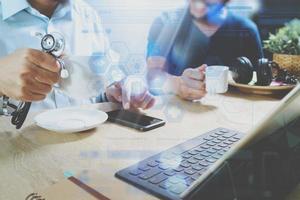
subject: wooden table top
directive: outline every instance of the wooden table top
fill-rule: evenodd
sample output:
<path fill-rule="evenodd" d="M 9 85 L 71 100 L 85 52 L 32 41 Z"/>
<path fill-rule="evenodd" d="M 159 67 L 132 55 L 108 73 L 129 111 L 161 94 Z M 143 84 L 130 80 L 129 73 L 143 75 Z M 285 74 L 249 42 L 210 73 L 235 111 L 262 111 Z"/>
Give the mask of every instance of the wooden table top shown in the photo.
<path fill-rule="evenodd" d="M 96 129 L 82 133 L 60 134 L 44 130 L 36 126 L 32 120 L 35 114 L 30 115 L 23 129 L 18 131 L 11 127 L 7 118 L 0 117 L 0 200 L 18 200 L 22 199 L 31 192 L 44 189 L 64 179 L 64 172 L 72 172 L 78 176 L 82 176 L 92 184 L 102 182 L 95 188 L 111 199 L 157 199 L 119 180 L 114 177 L 115 172 L 159 152 L 218 127 L 223 127 L 246 132 L 250 129 L 278 104 L 279 100 L 271 97 L 241 94 L 237 92 L 231 92 L 225 95 L 209 95 L 197 102 L 191 102 L 183 101 L 174 96 L 157 97 L 157 105 L 152 109 L 145 112 L 150 115 L 164 119 L 168 122 L 164 127 L 143 133 L 124 127 L 107 122 Z M 88 106 L 105 111 L 117 109 L 117 105 L 107 103 Z M 291 195 L 290 199 L 299 199 L 299 195 Z"/>

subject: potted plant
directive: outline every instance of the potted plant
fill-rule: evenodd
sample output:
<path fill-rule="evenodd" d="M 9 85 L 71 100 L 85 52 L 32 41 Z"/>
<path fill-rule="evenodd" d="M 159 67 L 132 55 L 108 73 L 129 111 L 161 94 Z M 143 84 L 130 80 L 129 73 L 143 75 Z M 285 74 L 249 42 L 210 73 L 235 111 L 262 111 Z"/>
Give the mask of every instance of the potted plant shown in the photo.
<path fill-rule="evenodd" d="M 278 63 L 281 68 L 285 68 L 291 73 L 299 77 L 300 77 L 300 20 L 294 19 L 283 27 L 278 30 L 276 34 L 271 34 L 268 40 L 264 41 L 264 48 L 273 53 L 273 60 Z"/>

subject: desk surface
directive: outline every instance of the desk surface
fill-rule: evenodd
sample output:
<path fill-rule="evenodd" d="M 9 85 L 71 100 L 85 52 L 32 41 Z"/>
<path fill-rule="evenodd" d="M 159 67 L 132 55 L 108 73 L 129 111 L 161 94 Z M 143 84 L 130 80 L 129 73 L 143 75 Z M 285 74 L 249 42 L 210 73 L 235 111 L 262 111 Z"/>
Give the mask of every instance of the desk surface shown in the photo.
<path fill-rule="evenodd" d="M 146 113 L 164 119 L 168 122 L 164 127 L 144 133 L 110 123 L 106 123 L 94 130 L 82 133 L 72 134 L 60 134 L 42 130 L 32 123 L 32 114 L 22 131 L 15 131 L 9 124 L 7 119 L 0 117 L 0 178 L 0 199 L 20 200 L 33 191 L 41 190 L 63 179 L 65 171 L 72 172 L 92 185 L 95 181 L 103 183 L 94 187 L 110 199 L 128 199 L 132 200 L 141 199 L 157 199 L 113 177 L 116 172 L 147 157 L 213 129 L 220 127 L 224 127 L 239 130 L 245 132 L 250 129 L 270 111 L 280 101 L 269 97 L 253 96 L 232 92 L 226 95 L 220 95 L 208 96 L 198 102 L 186 102 L 172 96 L 158 99 L 158 105 Z M 117 105 L 109 104 L 92 105 L 104 111 L 115 109 Z M 94 171 L 91 179 L 89 171 Z M 295 195 L 289 199 L 298 199 Z"/>

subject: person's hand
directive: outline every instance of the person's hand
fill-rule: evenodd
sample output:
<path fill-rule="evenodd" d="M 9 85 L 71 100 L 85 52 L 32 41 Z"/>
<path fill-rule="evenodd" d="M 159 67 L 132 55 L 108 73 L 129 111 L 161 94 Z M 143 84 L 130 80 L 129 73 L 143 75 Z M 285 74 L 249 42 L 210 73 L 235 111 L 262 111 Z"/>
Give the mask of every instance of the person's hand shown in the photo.
<path fill-rule="evenodd" d="M 154 105 L 155 101 L 154 97 L 150 94 L 146 86 L 142 83 L 127 81 L 121 81 L 111 86 L 106 89 L 106 93 L 107 97 L 110 102 L 122 103 L 124 109 L 139 109 L 137 108 L 147 109 L 151 108 Z"/>
<path fill-rule="evenodd" d="M 205 84 L 205 70 L 207 66 L 203 65 L 199 67 L 194 69 L 190 68 L 186 69 L 183 73 L 182 76 L 176 78 L 176 84 L 175 82 L 176 88 L 176 94 L 182 98 L 186 100 L 196 100 L 200 99 L 206 95 Z"/>
<path fill-rule="evenodd" d="M 45 99 L 46 95 L 52 90 L 52 86 L 59 81 L 60 66 L 54 57 L 46 53 L 42 52 L 38 50 L 30 49 L 21 49 L 5 57 L 0 59 L 0 93 L 14 99 L 27 102 L 38 101 Z"/>

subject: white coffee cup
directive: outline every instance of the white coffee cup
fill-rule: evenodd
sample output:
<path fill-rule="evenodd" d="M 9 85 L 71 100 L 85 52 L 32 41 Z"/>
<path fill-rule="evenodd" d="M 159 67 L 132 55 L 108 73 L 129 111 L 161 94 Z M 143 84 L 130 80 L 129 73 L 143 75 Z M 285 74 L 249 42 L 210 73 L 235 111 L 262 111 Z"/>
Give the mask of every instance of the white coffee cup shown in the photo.
<path fill-rule="evenodd" d="M 229 67 L 225 66 L 210 66 L 206 68 L 206 73 L 205 71 L 206 77 L 206 91 L 210 94 L 219 94 L 226 93 L 228 90 L 228 83 Z"/>

